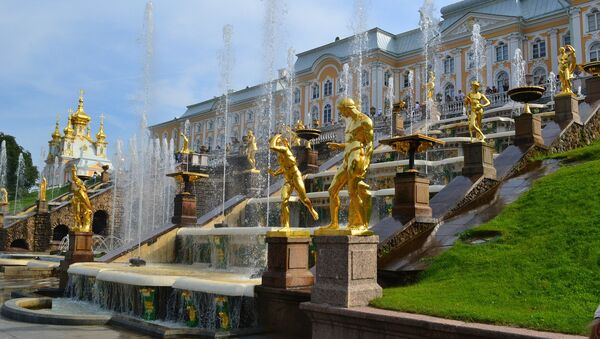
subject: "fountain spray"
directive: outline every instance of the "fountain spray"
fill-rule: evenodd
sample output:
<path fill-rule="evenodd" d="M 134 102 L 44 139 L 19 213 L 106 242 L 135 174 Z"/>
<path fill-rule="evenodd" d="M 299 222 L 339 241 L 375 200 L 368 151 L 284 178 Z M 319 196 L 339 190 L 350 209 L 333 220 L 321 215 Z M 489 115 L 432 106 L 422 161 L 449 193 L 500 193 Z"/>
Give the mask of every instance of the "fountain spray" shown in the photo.
<path fill-rule="evenodd" d="M 233 61 L 231 43 L 233 28 L 230 24 L 223 27 L 223 47 L 219 54 L 220 78 L 221 84 L 221 88 L 224 94 L 221 99 L 220 107 L 222 110 L 221 114 L 224 116 L 224 128 L 223 166 L 222 189 L 222 215 L 224 221 L 225 215 L 226 185 L 227 153 L 228 122 L 229 104 L 230 75 L 232 70 Z"/>

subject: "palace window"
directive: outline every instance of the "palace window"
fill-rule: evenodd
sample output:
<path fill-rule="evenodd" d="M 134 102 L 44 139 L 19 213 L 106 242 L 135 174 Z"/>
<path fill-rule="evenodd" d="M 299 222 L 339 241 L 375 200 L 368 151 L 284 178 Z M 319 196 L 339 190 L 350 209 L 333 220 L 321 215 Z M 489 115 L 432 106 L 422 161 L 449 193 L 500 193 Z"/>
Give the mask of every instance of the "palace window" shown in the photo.
<path fill-rule="evenodd" d="M 600 61 L 600 42 L 594 42 L 589 48 L 589 56 L 590 62 L 595 61 Z"/>
<path fill-rule="evenodd" d="M 332 119 L 332 108 L 330 104 L 326 104 L 324 108 L 323 121 L 326 124 L 331 123 Z"/>
<path fill-rule="evenodd" d="M 444 91 L 444 99 L 446 102 L 454 100 L 454 94 L 455 88 L 453 84 L 451 83 L 449 83 L 445 86 Z"/>
<path fill-rule="evenodd" d="M 508 74 L 504 71 L 501 71 L 497 76 L 496 80 L 496 85 L 498 89 L 499 92 L 503 92 L 508 90 L 509 86 L 509 78 Z"/>
<path fill-rule="evenodd" d="M 246 120 L 247 122 L 251 122 L 253 121 L 253 117 L 254 117 L 253 111 L 249 111 L 247 112 L 246 113 Z"/>
<path fill-rule="evenodd" d="M 240 122 L 240 117 L 239 113 L 235 113 L 234 116 L 234 124 L 239 124 Z"/>
<path fill-rule="evenodd" d="M 209 136 L 207 139 L 208 147 L 213 147 L 213 136 Z"/>
<path fill-rule="evenodd" d="M 593 9 L 592 9 L 591 13 L 587 15 L 588 25 L 588 30 L 589 32 L 596 31 L 600 29 L 600 12 L 595 8 Z"/>
<path fill-rule="evenodd" d="M 213 130 L 214 128 L 214 119 L 213 121 L 212 119 L 208 121 L 208 128 L 209 130 Z"/>
<path fill-rule="evenodd" d="M 503 42 L 499 42 L 497 46 L 495 48 L 496 56 L 496 60 L 497 62 L 501 61 L 505 61 L 508 60 L 508 45 Z"/>
<path fill-rule="evenodd" d="M 311 110 L 311 121 L 315 121 L 315 120 L 319 122 L 320 121 L 319 110 L 317 106 L 313 106 Z"/>
<path fill-rule="evenodd" d="M 201 133 L 202 129 L 202 123 L 198 122 L 200 123 L 195 123 L 195 133 Z"/>
<path fill-rule="evenodd" d="M 361 74 L 361 84 L 364 88 L 364 86 L 369 86 L 369 75 L 368 71 L 364 70 Z"/>
<path fill-rule="evenodd" d="M 361 111 L 366 114 L 369 114 L 369 98 L 367 95 L 363 95 L 361 99 Z"/>
<path fill-rule="evenodd" d="M 403 87 L 405 88 L 410 86 L 410 71 L 406 71 L 404 74 L 403 79 Z"/>
<path fill-rule="evenodd" d="M 474 56 L 473 52 L 468 52 L 467 57 L 468 69 L 470 69 L 474 68 Z"/>
<path fill-rule="evenodd" d="M 532 55 L 534 59 L 537 58 L 541 58 L 546 56 L 546 43 L 545 41 L 540 39 L 541 38 L 536 38 L 532 46 Z"/>
<path fill-rule="evenodd" d="M 386 115 L 390 113 L 390 103 L 391 103 L 389 98 L 385 98 L 384 103 L 384 112 Z"/>
<path fill-rule="evenodd" d="M 562 46 L 570 45 L 571 43 L 571 36 L 569 31 L 567 31 L 567 32 L 562 38 Z"/>
<path fill-rule="evenodd" d="M 301 94 L 300 89 L 296 88 L 294 91 L 293 101 L 295 105 L 296 104 L 300 103 L 301 98 Z"/>
<path fill-rule="evenodd" d="M 543 67 L 537 67 L 533 72 L 533 85 L 541 86 L 545 86 L 547 81 L 546 72 Z"/>
<path fill-rule="evenodd" d="M 313 84 L 311 88 L 312 94 L 312 99 L 318 99 L 320 95 L 319 91 L 320 91 L 319 85 L 315 83 L 316 84 Z"/>
<path fill-rule="evenodd" d="M 384 74 L 384 86 L 389 87 L 390 83 L 390 79 L 392 76 L 391 72 L 390 71 L 386 71 Z"/>
<path fill-rule="evenodd" d="M 332 81 L 330 80 L 326 80 L 324 84 L 324 96 L 331 96 L 332 94 L 332 90 L 333 86 L 332 85 Z"/>
<path fill-rule="evenodd" d="M 444 68 L 444 72 L 445 74 L 449 74 L 454 73 L 454 58 L 450 56 L 447 56 L 443 61 Z"/>

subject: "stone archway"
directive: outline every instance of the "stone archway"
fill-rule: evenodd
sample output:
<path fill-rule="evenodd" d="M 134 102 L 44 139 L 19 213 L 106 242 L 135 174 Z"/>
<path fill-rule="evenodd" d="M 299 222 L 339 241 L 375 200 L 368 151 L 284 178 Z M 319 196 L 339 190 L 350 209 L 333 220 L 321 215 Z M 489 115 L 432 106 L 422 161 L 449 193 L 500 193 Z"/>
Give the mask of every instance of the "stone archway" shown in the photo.
<path fill-rule="evenodd" d="M 67 226 L 63 224 L 60 224 L 53 228 L 52 237 L 52 241 L 58 241 L 60 242 L 64 237 L 68 235 L 69 230 L 68 226 Z"/>
<path fill-rule="evenodd" d="M 22 239 L 17 239 L 13 240 L 10 244 L 10 248 L 12 249 L 16 249 L 29 250 L 29 245 L 28 245 L 26 240 L 21 238 Z"/>
<path fill-rule="evenodd" d="M 103 210 L 99 210 L 94 213 L 92 223 L 92 230 L 94 234 L 102 235 L 103 236 L 107 236 L 108 234 L 108 220 L 109 216 L 107 212 Z"/>

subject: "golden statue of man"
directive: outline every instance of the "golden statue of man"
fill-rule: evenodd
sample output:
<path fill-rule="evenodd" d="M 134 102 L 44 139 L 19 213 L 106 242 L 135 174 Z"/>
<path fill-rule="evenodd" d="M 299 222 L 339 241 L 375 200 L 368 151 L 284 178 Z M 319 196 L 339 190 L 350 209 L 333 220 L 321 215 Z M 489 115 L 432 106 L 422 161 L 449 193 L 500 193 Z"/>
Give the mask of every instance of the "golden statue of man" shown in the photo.
<path fill-rule="evenodd" d="M 307 196 L 301 173 L 296 164 L 296 160 L 291 150 L 288 140 L 277 133 L 270 141 L 270 149 L 277 153 L 277 159 L 280 167 L 276 170 L 268 169 L 269 174 L 273 176 L 284 175 L 285 182 L 281 190 L 281 214 L 280 218 L 281 222 L 281 227 L 280 232 L 289 229 L 289 198 L 295 189 L 301 201 L 309 211 L 314 220 L 318 220 L 318 214 L 314 209 L 310 200 Z"/>
<path fill-rule="evenodd" d="M 490 101 L 483 93 L 479 92 L 480 85 L 478 81 L 471 81 L 471 92 L 466 95 L 464 101 L 465 107 L 471 107 L 468 111 L 468 122 L 471 141 L 473 143 L 473 132 L 475 132 L 475 137 L 478 141 L 483 142 L 485 141 L 485 137 L 482 131 L 482 120 L 484 108 L 490 105 Z"/>
<path fill-rule="evenodd" d="M 45 177 L 42 177 L 39 188 L 39 193 L 38 197 L 39 201 L 46 201 L 46 200 L 47 181 Z"/>
<path fill-rule="evenodd" d="M 432 100 L 434 99 L 435 81 L 435 75 L 433 71 L 431 69 L 429 72 L 429 79 L 427 83 L 427 98 Z"/>
<path fill-rule="evenodd" d="M 8 203 L 8 194 L 7 190 L 3 187 L 1 187 L 0 190 L 0 204 L 5 205 L 9 204 Z"/>
<path fill-rule="evenodd" d="M 338 195 L 343 186 L 347 184 L 350 202 L 349 207 L 349 217 L 348 230 L 367 231 L 371 204 L 371 195 L 368 190 L 369 186 L 364 181 L 373 151 L 373 124 L 371 119 L 366 115 L 358 110 L 353 100 L 349 98 L 344 98 L 338 103 L 337 110 L 346 119 L 345 138 L 345 143 L 335 143 L 331 142 L 327 144 L 330 149 L 337 150 L 344 150 L 344 159 L 337 171 L 329 188 L 331 223 L 323 229 L 335 230 L 339 229 L 339 214 L 340 200 Z"/>
<path fill-rule="evenodd" d="M 189 144 L 189 140 L 186 135 L 182 132 L 180 132 L 180 137 L 182 138 L 183 142 L 182 148 L 181 149 L 179 153 L 184 154 L 188 154 L 190 153 Z"/>
<path fill-rule="evenodd" d="M 250 170 L 253 172 L 258 172 L 258 170 L 256 170 L 256 162 L 255 157 L 257 150 L 257 148 L 256 139 L 252 130 L 248 130 L 247 134 L 246 149 L 246 156 L 251 168 Z"/>
<path fill-rule="evenodd" d="M 72 188 L 72 192 L 73 196 L 71 201 L 72 211 L 75 221 L 74 230 L 81 232 L 91 232 L 92 214 L 92 207 L 87 193 L 87 189 L 82 180 L 77 177 L 77 170 L 75 165 L 72 166 L 71 177 L 73 183 Z"/>
<path fill-rule="evenodd" d="M 561 91 L 558 95 L 571 95 L 573 94 L 571 82 L 576 65 L 576 58 L 575 49 L 571 45 L 567 45 L 563 47 L 560 47 L 559 52 L 558 58 L 559 72 L 559 79 L 561 83 Z"/>

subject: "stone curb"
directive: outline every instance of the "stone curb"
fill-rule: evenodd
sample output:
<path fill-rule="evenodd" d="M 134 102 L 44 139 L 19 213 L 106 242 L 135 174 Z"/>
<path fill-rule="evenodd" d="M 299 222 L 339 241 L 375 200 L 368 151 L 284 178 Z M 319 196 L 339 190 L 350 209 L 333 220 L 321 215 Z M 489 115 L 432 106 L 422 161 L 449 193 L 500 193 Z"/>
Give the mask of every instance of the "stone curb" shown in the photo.
<path fill-rule="evenodd" d="M 105 325 L 111 320 L 111 315 L 71 315 L 65 314 L 47 313 L 36 310 L 39 309 L 47 309 L 52 307 L 52 298 L 45 297 L 39 298 L 19 298 L 6 301 L 2 306 L 0 313 L 7 318 L 18 321 L 43 324 L 64 325 Z"/>

